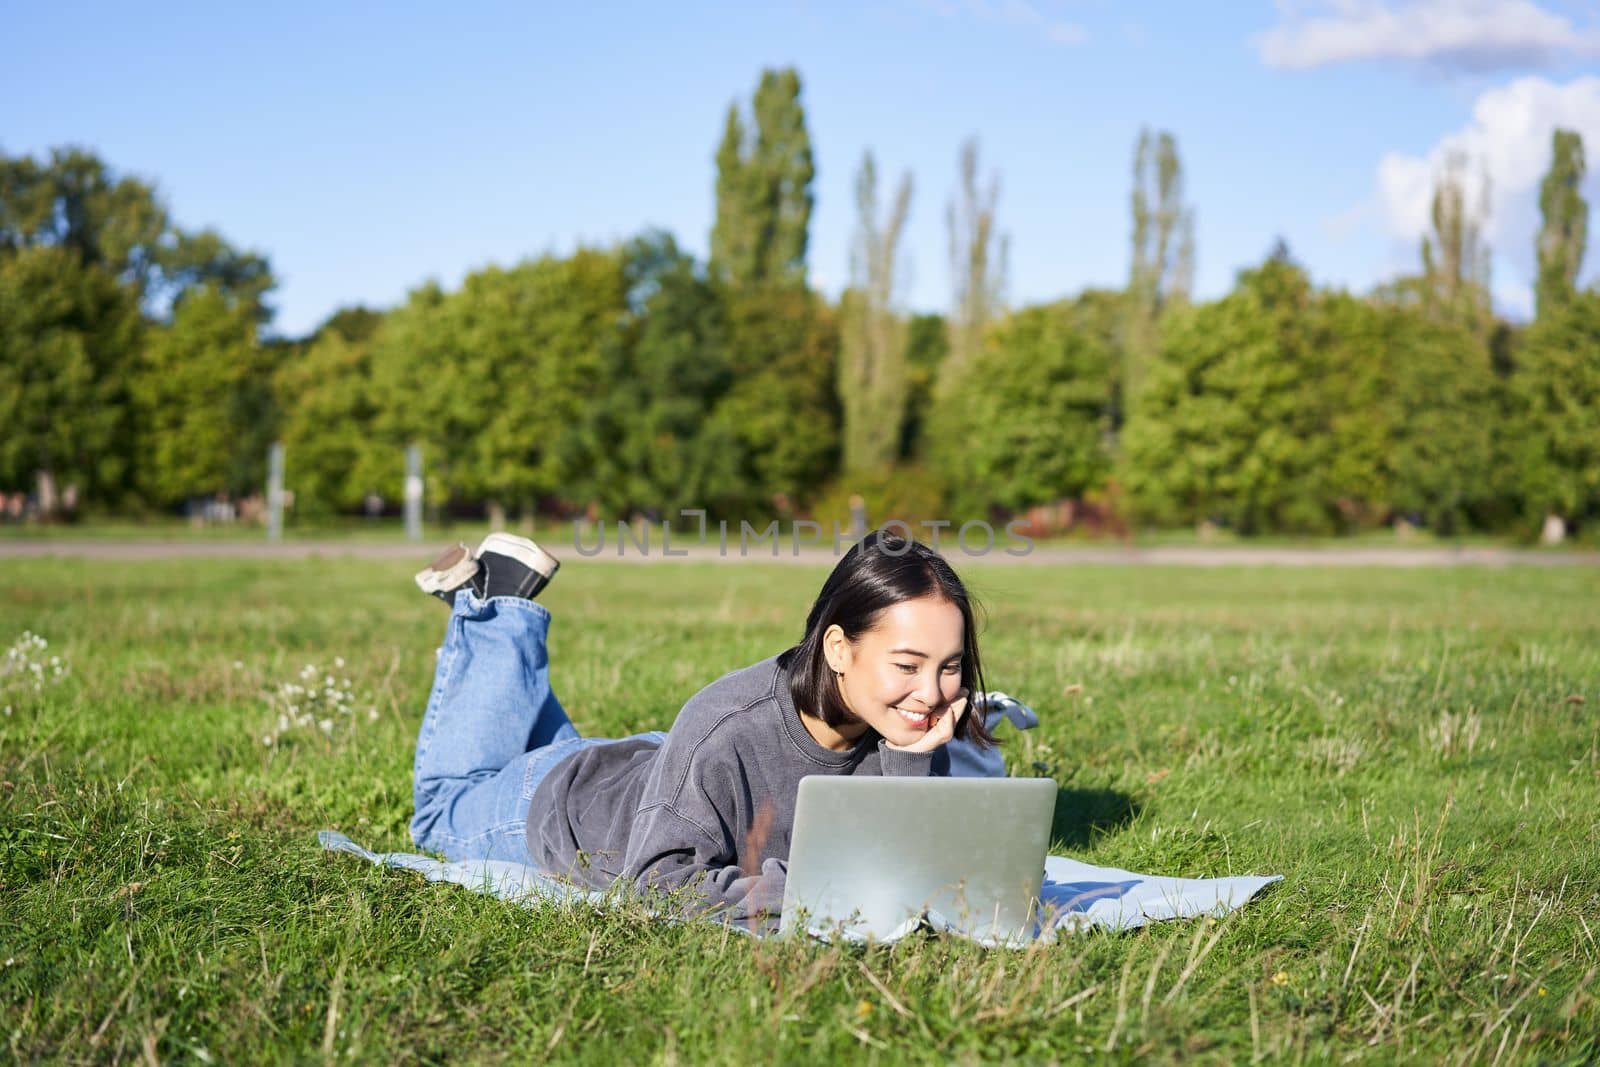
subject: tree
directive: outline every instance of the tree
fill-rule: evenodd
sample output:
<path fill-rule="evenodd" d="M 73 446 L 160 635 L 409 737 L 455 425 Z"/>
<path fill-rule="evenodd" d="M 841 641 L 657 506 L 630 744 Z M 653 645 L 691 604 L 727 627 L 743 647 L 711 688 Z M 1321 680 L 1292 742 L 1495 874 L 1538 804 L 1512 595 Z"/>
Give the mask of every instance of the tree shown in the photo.
<path fill-rule="evenodd" d="M 628 307 L 623 342 L 607 349 L 611 364 L 603 374 L 608 387 L 597 392 L 583 414 L 583 433 L 572 441 L 578 451 L 567 464 L 576 474 L 564 495 L 596 501 L 609 514 L 621 517 L 645 511 L 671 516 L 681 508 L 703 507 L 708 500 L 737 498 L 741 495 L 733 438 L 726 427 L 708 419 L 732 384 L 724 310 L 716 292 L 670 235 L 654 231 L 629 242 L 622 252 Z"/>
<path fill-rule="evenodd" d="M 736 495 L 707 499 L 708 508 L 725 515 L 765 514 L 782 510 L 779 500 L 786 499 L 796 507 L 835 470 L 838 458 L 839 430 L 838 398 L 834 388 L 839 339 L 837 326 L 823 301 L 808 290 L 789 287 L 767 287 L 724 292 L 732 385 L 713 412 L 704 431 L 728 442 L 736 463 Z"/>
<path fill-rule="evenodd" d="M 204 285 L 212 285 L 251 305 L 259 322 L 271 318 L 262 298 L 276 285 L 268 261 L 258 254 L 237 251 L 212 229 L 191 234 L 176 227 L 154 187 L 136 178 L 120 176 L 93 154 L 77 148 L 56 148 L 47 163 L 0 155 L 0 254 L 31 247 L 58 247 L 74 251 L 85 266 L 103 268 L 130 288 L 154 311 L 169 313 L 188 291 Z"/>
<path fill-rule="evenodd" d="M 763 284 L 805 285 L 809 224 L 813 203 L 814 162 L 803 108 L 799 75 L 793 68 L 764 71 L 753 98 L 754 140 L 749 135 L 736 104 L 730 106 L 717 158 L 717 214 L 711 238 L 712 276 L 734 287 Z"/>
<path fill-rule="evenodd" d="M 1216 520 L 1245 533 L 1277 530 L 1316 532 L 1331 529 L 1336 519 L 1325 477 L 1332 457 L 1318 382 L 1325 378 L 1326 342 L 1315 319 L 1312 287 L 1303 270 L 1285 257 L 1270 257 L 1262 266 L 1241 273 L 1234 291 L 1218 302 L 1177 310 L 1163 322 L 1160 349 L 1139 392 L 1122 440 L 1124 482 L 1140 515 L 1161 524 Z"/>
<path fill-rule="evenodd" d="M 923 433 L 927 414 L 934 400 L 935 384 L 949 349 L 949 332 L 945 318 L 937 314 L 918 314 L 912 316 L 906 326 L 905 356 L 907 383 L 905 416 L 901 424 L 899 457 L 903 460 L 915 460 L 923 450 Z"/>
<path fill-rule="evenodd" d="M 0 155 L 0 251 L 13 252 L 32 247 L 55 247 L 73 252 L 82 266 L 104 270 L 143 296 L 160 269 L 171 220 L 152 186 L 135 178 L 118 176 L 97 157 L 79 148 L 53 148 L 48 163 Z"/>
<path fill-rule="evenodd" d="M 1347 528 L 1379 525 L 1389 517 L 1395 497 L 1396 430 L 1403 424 L 1404 406 L 1395 404 L 1394 329 L 1402 322 L 1426 322 L 1415 309 L 1340 292 L 1316 295 L 1310 311 L 1324 344 L 1326 379 L 1311 384 L 1313 398 L 1325 407 L 1322 421 L 1329 439 L 1326 469 L 1321 473 L 1330 504 L 1337 510 L 1338 521 Z"/>
<path fill-rule="evenodd" d="M 1345 524 L 1373 524 L 1395 514 L 1448 535 L 1487 507 L 1495 489 L 1497 397 L 1487 346 L 1465 323 L 1428 317 L 1405 305 L 1335 294 L 1319 298 L 1316 313 L 1325 342 L 1327 378 L 1317 385 L 1331 439 L 1328 468 L 1324 472 L 1327 489 Z"/>
<path fill-rule="evenodd" d="M 1437 177 L 1430 209 L 1430 232 L 1424 235 L 1421 246 L 1423 263 L 1422 294 L 1424 308 L 1434 316 L 1464 322 L 1486 335 L 1493 322 L 1489 294 L 1490 252 L 1481 235 L 1488 216 L 1488 176 L 1483 176 L 1476 203 L 1469 202 L 1466 155 L 1451 152 Z"/>
<path fill-rule="evenodd" d="M 1552 161 L 1540 187 L 1541 228 L 1537 240 L 1538 277 L 1536 287 L 1536 305 L 1540 315 L 1572 296 L 1585 253 L 1588 222 L 1588 206 L 1580 191 L 1586 170 L 1583 144 L 1579 133 L 1557 128 L 1552 135 Z"/>
<path fill-rule="evenodd" d="M 959 157 L 959 187 L 947 210 L 947 225 L 954 292 L 954 300 L 949 321 L 949 352 L 942 367 L 938 390 L 946 398 L 959 389 L 963 376 L 982 348 L 986 327 L 1000 310 L 1004 290 L 1009 241 L 996 228 L 996 211 L 1000 187 L 998 174 L 992 174 L 986 187 L 979 189 L 979 145 L 975 137 L 964 142 Z"/>
<path fill-rule="evenodd" d="M 801 97 L 801 82 L 793 67 L 777 71 L 764 71 L 753 101 L 758 133 L 753 162 L 769 204 L 770 238 L 762 243 L 762 275 L 766 280 L 805 285 L 810 218 L 814 202 L 811 186 L 816 172 Z"/>
<path fill-rule="evenodd" d="M 190 294 L 177 309 L 171 325 L 155 329 L 132 382 L 139 429 L 138 478 L 150 501 L 171 505 L 192 497 L 226 491 L 240 492 L 259 487 L 237 477 L 250 468 L 252 458 L 241 454 L 252 437 L 242 432 L 253 428 L 245 412 L 256 402 L 257 385 L 267 376 L 261 350 L 256 341 L 255 307 L 209 284 Z"/>
<path fill-rule="evenodd" d="M 1395 309 L 1386 309 L 1392 381 L 1387 408 L 1392 427 L 1393 510 L 1446 535 L 1455 533 L 1475 515 L 1487 512 L 1496 486 L 1496 448 L 1500 431 L 1494 379 L 1485 340 L 1466 323 L 1430 321 Z"/>
<path fill-rule="evenodd" d="M 1521 479 L 1527 507 L 1533 518 L 1553 514 L 1575 523 L 1600 515 L 1600 292 L 1579 292 L 1545 307 L 1528 332 L 1513 385 L 1522 407 Z"/>
<path fill-rule="evenodd" d="M 114 502 L 126 493 L 132 427 L 126 396 L 128 378 L 143 341 L 144 326 L 135 295 L 104 266 L 85 265 L 75 249 L 48 246 L 23 248 L 0 256 L 0 428 L 0 489 L 32 489 L 41 475 L 61 486 L 77 484 L 87 497 L 101 503 Z"/>
<path fill-rule="evenodd" d="M 281 437 L 286 452 L 287 484 L 294 489 L 297 511 L 309 514 L 335 513 L 359 508 L 368 494 L 375 492 L 396 500 L 402 488 L 403 464 L 399 442 L 383 441 L 377 430 L 379 412 L 373 386 L 371 346 L 365 339 L 351 339 L 339 330 L 326 328 L 300 352 L 282 365 L 275 378 L 275 391 L 283 414 Z"/>
<path fill-rule="evenodd" d="M 1123 378 L 1127 361 L 1124 345 L 1126 335 L 1128 295 L 1122 290 L 1086 288 L 1071 300 L 1061 305 L 1070 322 L 1072 331 L 1085 335 L 1089 342 L 1109 354 L 1110 400 L 1106 430 L 1109 448 L 1114 450 L 1117 433 L 1125 419 L 1126 394 Z"/>
<path fill-rule="evenodd" d="M 214 230 L 207 229 L 197 233 L 175 232 L 170 245 L 163 247 L 159 259 L 160 266 L 159 283 L 163 294 L 175 307 L 189 293 L 203 286 L 211 286 L 250 306 L 257 321 L 263 323 L 270 321 L 273 311 L 265 302 L 265 295 L 277 285 L 266 258 L 258 254 L 236 250 Z"/>
<path fill-rule="evenodd" d="M 466 471 L 471 437 L 478 423 L 483 398 L 493 395 L 488 385 L 475 395 L 470 385 L 475 375 L 481 384 L 490 381 L 485 367 L 460 348 L 449 327 L 451 297 L 432 279 L 407 293 L 406 302 L 386 314 L 383 328 L 372 336 L 366 359 L 371 378 L 370 393 L 374 405 L 373 447 L 388 451 L 399 465 L 404 448 L 414 443 L 424 446 L 425 498 L 435 507 L 464 497 L 481 500 Z"/>
<path fill-rule="evenodd" d="M 743 285 L 758 277 L 760 272 L 759 235 L 762 228 L 762 196 L 757 175 L 748 162 L 747 134 L 737 103 L 729 103 L 723 135 L 716 156 L 716 216 L 710 240 L 711 267 L 713 275 L 725 283 Z"/>
<path fill-rule="evenodd" d="M 297 511 L 307 514 L 330 514 L 360 509 L 370 493 L 397 500 L 403 490 L 403 441 L 387 438 L 381 429 L 380 404 L 373 369 L 373 339 L 384 324 L 386 315 L 360 306 L 339 309 L 320 324 L 307 341 L 294 345 L 279 366 L 272 385 L 275 409 L 282 414 L 279 437 L 286 449 L 287 484 L 294 490 Z"/>
<path fill-rule="evenodd" d="M 417 290 L 374 337 L 371 359 L 380 412 L 377 432 L 396 449 L 414 441 L 424 444 L 430 499 L 484 501 L 531 508 L 541 496 L 559 494 L 575 475 L 567 459 L 582 452 L 572 439 L 584 433 L 583 411 L 612 384 L 605 378 L 612 346 L 622 342 L 627 290 L 620 255 L 611 250 L 581 249 L 566 259 L 547 256 L 510 268 L 490 267 L 469 275 L 459 291 L 447 295 L 430 286 Z"/>
<path fill-rule="evenodd" d="M 1376 524 L 1398 514 L 1447 534 L 1492 510 L 1496 482 L 1498 393 L 1486 339 L 1466 321 L 1430 315 L 1387 289 L 1372 299 L 1316 291 L 1281 241 L 1262 266 L 1242 273 L 1233 292 L 1219 302 L 1172 311 L 1162 325 L 1162 343 L 1122 439 L 1124 482 L 1142 516 L 1162 523 L 1215 520 L 1245 532 L 1322 532 Z"/>
<path fill-rule="evenodd" d="M 1111 467 L 1105 432 L 1111 404 L 1112 353 L 1100 339 L 1075 327 L 1073 305 L 1067 303 L 1023 309 L 994 325 L 987 346 L 972 365 L 970 380 L 983 383 L 962 393 L 959 403 L 950 405 L 931 447 L 936 471 L 950 487 L 958 514 L 987 515 L 992 506 L 1014 511 L 1068 497 L 1079 497 L 1100 486 Z"/>
<path fill-rule="evenodd" d="M 910 173 L 903 174 L 885 220 L 879 222 L 875 165 L 870 151 L 864 155 L 856 185 L 858 219 L 851 264 L 852 285 L 841 306 L 841 357 L 839 362 L 838 389 L 844 416 L 843 464 L 846 470 L 859 471 L 888 467 L 898 456 L 907 400 L 905 330 L 895 308 L 898 249 L 911 202 L 912 184 Z"/>
<path fill-rule="evenodd" d="M 357 305 L 338 309 L 319 325 L 312 335 L 312 340 L 320 339 L 330 334 L 336 334 L 348 343 L 357 344 L 370 340 L 383 323 L 385 313 Z"/>
<path fill-rule="evenodd" d="M 1194 211 L 1183 202 L 1183 171 L 1174 136 L 1165 130 L 1154 135 L 1147 129 L 1141 129 L 1135 152 L 1132 199 L 1133 237 L 1126 310 L 1128 317 L 1123 347 L 1127 363 L 1121 376 L 1128 393 L 1135 392 L 1158 343 L 1157 326 L 1166 307 L 1189 300 L 1194 266 Z"/>

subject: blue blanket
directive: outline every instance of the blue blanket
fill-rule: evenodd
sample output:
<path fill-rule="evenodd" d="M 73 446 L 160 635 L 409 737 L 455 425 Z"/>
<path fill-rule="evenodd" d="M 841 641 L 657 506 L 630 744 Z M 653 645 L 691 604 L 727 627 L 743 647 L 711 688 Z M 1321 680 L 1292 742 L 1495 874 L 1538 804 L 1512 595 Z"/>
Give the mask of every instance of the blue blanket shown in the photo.
<path fill-rule="evenodd" d="M 1237 909 L 1281 876 L 1244 876 L 1191 880 L 1089 865 L 1063 856 L 1048 856 L 1045 863 L 1041 917 L 1027 941 L 1051 943 L 1060 935 L 1095 928 L 1126 930 L 1161 920 L 1223 915 Z M 318 839 L 324 849 L 347 853 L 382 866 L 412 871 L 433 882 L 451 882 L 510 901 L 531 904 L 543 902 L 585 902 L 603 906 L 614 898 L 609 894 L 585 889 L 550 876 L 529 865 L 497 861 L 447 862 L 412 853 L 374 853 L 335 831 L 320 831 Z M 923 927 L 958 933 L 956 926 L 935 913 L 909 918 L 901 927 L 874 938 L 891 942 Z M 863 934 L 831 926 L 809 929 L 808 933 L 823 939 L 865 940 Z"/>

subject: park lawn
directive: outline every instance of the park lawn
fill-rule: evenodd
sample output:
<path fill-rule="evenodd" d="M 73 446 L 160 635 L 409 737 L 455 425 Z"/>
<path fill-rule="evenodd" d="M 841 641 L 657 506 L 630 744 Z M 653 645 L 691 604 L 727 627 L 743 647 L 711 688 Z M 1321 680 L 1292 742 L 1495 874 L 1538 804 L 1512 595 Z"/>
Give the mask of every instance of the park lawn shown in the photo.
<path fill-rule="evenodd" d="M 416 592 L 402 564 L 329 559 L 295 562 L 0 561 L 0 654 L 27 629 L 41 636 L 66 673 L 40 690 L 9 684 L 0 732 L 0 1036 L 14 1060 L 368 1061 L 811 1062 L 1073 1061 L 1097 1056 L 1229 1062 L 1263 1058 L 1584 1062 L 1600 1057 L 1600 610 L 1600 572 L 1582 568 L 1374 570 L 1209 569 L 968 565 L 964 572 L 990 610 L 983 646 L 990 683 L 1037 706 L 1043 725 L 1006 746 L 1015 774 L 1051 773 L 1063 788 L 1056 847 L 1094 863 L 1191 876 L 1278 872 L 1287 877 L 1230 918 L 1074 936 L 1028 951 L 990 951 L 940 936 L 869 948 L 751 940 L 710 923 L 663 925 L 630 908 L 517 907 L 318 850 L 314 832 L 332 826 L 378 848 L 408 848 L 409 763 L 446 609 Z M 665 727 L 697 687 L 795 641 L 823 569 L 773 564 L 601 564 L 572 559 L 549 591 L 555 685 L 582 730 L 602 735 Z M 353 714 L 330 714 L 332 731 L 278 726 L 266 696 L 310 665 L 352 693 Z"/>

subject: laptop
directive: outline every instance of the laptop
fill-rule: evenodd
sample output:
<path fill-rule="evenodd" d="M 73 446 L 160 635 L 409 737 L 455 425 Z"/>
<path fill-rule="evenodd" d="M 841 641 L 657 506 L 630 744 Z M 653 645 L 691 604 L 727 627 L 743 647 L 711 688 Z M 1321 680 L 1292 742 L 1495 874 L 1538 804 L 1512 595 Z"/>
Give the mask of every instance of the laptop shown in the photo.
<path fill-rule="evenodd" d="M 852 939 L 894 939 L 926 921 L 935 927 L 955 930 L 981 941 L 1019 943 L 1033 937 L 1057 789 L 1053 779 L 932 778 L 808 776 L 800 780 L 779 933 L 803 931 Z"/>

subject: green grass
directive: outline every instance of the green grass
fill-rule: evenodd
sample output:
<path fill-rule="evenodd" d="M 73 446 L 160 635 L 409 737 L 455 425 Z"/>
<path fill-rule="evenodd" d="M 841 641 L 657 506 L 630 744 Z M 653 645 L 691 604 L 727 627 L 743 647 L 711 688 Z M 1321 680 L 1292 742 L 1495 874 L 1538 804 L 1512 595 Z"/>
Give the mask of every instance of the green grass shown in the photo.
<path fill-rule="evenodd" d="M 1063 938 L 1055 947 L 991 952 L 937 936 L 874 949 L 750 940 L 708 923 L 664 926 L 631 909 L 521 908 L 318 851 L 313 832 L 334 826 L 380 848 L 407 848 L 410 758 L 445 611 L 416 593 L 402 564 L 319 560 L 303 562 L 0 562 L 0 651 L 27 628 L 47 638 L 69 673 L 37 694 L 12 686 L 0 727 L 0 1037 L 14 1061 L 253 1060 L 699 1062 L 1158 1059 L 1581 1062 L 1600 1057 L 1600 610 L 1600 574 L 1587 569 L 1346 570 L 968 567 L 968 579 L 990 607 L 984 647 L 990 685 L 1030 700 L 1045 721 L 1007 750 L 1020 774 L 1046 768 L 1064 789 L 1057 845 L 1093 863 L 1192 876 L 1274 871 L 1287 877 L 1233 917 Z M 788 565 L 605 566 L 574 560 L 549 592 L 555 684 L 581 728 L 602 735 L 664 726 L 701 684 L 793 642 L 824 571 Z M 332 732 L 294 731 L 264 746 L 276 717 L 263 694 L 340 656 L 361 712 Z"/>

